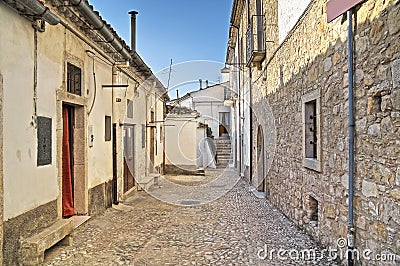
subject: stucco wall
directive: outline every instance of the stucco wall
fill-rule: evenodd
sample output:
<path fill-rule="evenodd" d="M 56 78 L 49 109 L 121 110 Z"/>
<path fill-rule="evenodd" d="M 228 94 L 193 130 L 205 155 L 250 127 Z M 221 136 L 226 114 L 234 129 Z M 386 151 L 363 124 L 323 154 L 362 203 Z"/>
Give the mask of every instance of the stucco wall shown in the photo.
<path fill-rule="evenodd" d="M 3 55 L 10 55 L 0 57 L 0 71 L 3 75 L 4 104 L 3 109 L 4 120 L 3 135 L 4 144 L 3 148 L 4 206 L 4 221 L 9 219 L 57 198 L 58 192 L 55 147 L 52 151 L 52 165 L 36 167 L 36 153 L 37 149 L 36 136 L 36 128 L 32 125 L 33 107 L 33 48 L 34 38 L 31 23 L 1 3 L 0 10 L 0 18 L 9 27 L 0 27 L 1 38 L 0 43 L 0 49 Z M 49 57 L 41 56 L 38 61 L 38 86 L 40 90 L 37 108 L 38 115 L 52 117 L 52 146 L 56 147 L 56 139 L 55 130 L 56 126 L 55 111 L 55 90 L 59 85 L 61 75 L 59 67 L 54 67 L 54 62 Z M 42 48 L 43 42 L 39 37 L 38 45 Z M 50 73 L 50 75 L 43 75 L 43 73 Z"/>
<path fill-rule="evenodd" d="M 166 149 L 166 164 L 181 165 L 196 165 L 197 161 L 197 147 L 196 128 L 198 124 L 194 116 L 188 115 L 177 115 L 169 114 L 166 119 L 165 125 L 166 135 Z"/>
<path fill-rule="evenodd" d="M 225 87 L 229 88 L 229 83 L 219 85 L 215 85 L 208 88 L 191 93 L 192 98 L 191 99 L 193 103 L 192 109 L 194 109 L 200 113 L 199 121 L 206 123 L 211 129 L 213 133 L 214 137 L 219 138 L 219 112 L 230 112 L 230 107 L 224 105 L 224 89 Z"/>

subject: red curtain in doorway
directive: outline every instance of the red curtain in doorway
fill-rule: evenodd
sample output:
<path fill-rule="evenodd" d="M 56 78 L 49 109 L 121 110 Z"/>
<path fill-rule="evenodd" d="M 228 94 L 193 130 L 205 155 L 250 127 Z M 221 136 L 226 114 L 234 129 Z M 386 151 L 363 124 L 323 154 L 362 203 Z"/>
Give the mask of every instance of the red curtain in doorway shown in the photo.
<path fill-rule="evenodd" d="M 70 132 L 69 125 L 69 115 L 68 108 L 64 106 L 63 109 L 63 131 L 62 154 L 62 217 L 68 217 L 74 215 L 74 208 L 72 188 L 72 179 L 71 166 L 70 145 L 70 141 L 69 136 Z"/>

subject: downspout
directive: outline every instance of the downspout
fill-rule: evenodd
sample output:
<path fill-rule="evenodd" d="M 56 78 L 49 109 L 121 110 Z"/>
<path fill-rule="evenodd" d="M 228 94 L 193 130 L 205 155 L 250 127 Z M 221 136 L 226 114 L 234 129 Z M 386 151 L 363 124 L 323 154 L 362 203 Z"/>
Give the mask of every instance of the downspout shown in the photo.
<path fill-rule="evenodd" d="M 119 204 L 118 193 L 118 172 L 119 174 L 118 167 L 118 151 L 119 151 L 118 147 L 118 143 L 117 134 L 118 130 L 115 130 L 116 134 L 112 137 L 116 139 L 115 140 L 116 145 L 115 146 L 115 156 L 113 153 L 113 157 L 117 157 L 115 165 L 114 164 L 115 170 L 115 174 L 113 174 L 112 185 L 112 196 L 113 204 Z M 117 75 L 117 71 L 116 73 L 117 68 L 115 64 L 115 62 L 112 66 L 112 75 L 111 100 L 112 116 L 112 120 L 113 128 L 115 124 L 116 129 L 119 127 L 119 123 L 115 120 L 116 115 L 115 117 L 114 98 L 114 88 L 115 78 Z M 114 149 L 113 152 L 114 154 Z"/>
<path fill-rule="evenodd" d="M 250 102 L 249 106 L 250 116 L 250 126 L 249 131 L 250 153 L 249 172 L 249 178 L 250 184 L 252 181 L 253 167 L 252 163 L 253 157 L 253 114 L 252 105 L 253 107 L 252 100 L 252 69 L 253 68 L 249 67 L 249 94 Z"/>
<path fill-rule="evenodd" d="M 33 96 L 33 113 L 31 125 L 36 129 L 37 125 L 37 93 L 38 73 L 38 29 L 36 28 L 34 28 L 34 70 L 33 68 L 34 73 Z"/>
<path fill-rule="evenodd" d="M 348 134 L 349 144 L 348 142 L 349 156 L 348 191 L 349 195 L 348 214 L 348 229 L 347 234 L 348 252 L 348 265 L 350 266 L 354 265 L 354 260 L 352 252 L 354 248 L 354 227 L 353 206 L 354 190 L 353 186 L 354 182 L 354 133 L 355 126 L 354 115 L 353 76 L 353 67 L 354 69 L 353 60 L 353 26 L 352 22 L 353 16 L 353 9 L 351 9 L 347 12 L 348 20 L 348 36 L 347 40 L 348 56 L 348 99 L 349 103 L 348 108 Z"/>
<path fill-rule="evenodd" d="M 238 130 L 238 134 L 239 142 L 238 140 L 239 158 L 239 170 L 240 176 L 243 176 L 242 169 L 242 143 L 241 126 L 242 122 L 241 113 L 241 91 L 240 86 L 241 88 L 241 80 L 240 76 L 241 76 L 240 70 L 241 62 L 240 63 L 241 57 L 241 48 L 242 48 L 240 44 L 240 31 L 239 27 L 233 24 L 230 25 L 236 29 L 237 29 L 237 46 L 239 47 L 238 52 L 238 63 L 237 61 L 238 69 L 238 111 L 239 119 Z"/>
<path fill-rule="evenodd" d="M 249 102 L 250 118 L 249 139 L 250 155 L 249 153 L 250 158 L 249 167 L 249 181 L 251 184 L 252 180 L 252 174 L 253 168 L 252 164 L 253 154 L 253 135 L 252 137 L 253 132 L 253 128 L 252 123 L 253 123 L 252 106 L 252 70 L 251 66 L 248 68 L 249 72 L 249 92 L 250 104 Z M 247 0 L 247 11 L 248 21 L 248 25 L 249 27 L 251 23 L 250 6 L 250 0 Z"/>

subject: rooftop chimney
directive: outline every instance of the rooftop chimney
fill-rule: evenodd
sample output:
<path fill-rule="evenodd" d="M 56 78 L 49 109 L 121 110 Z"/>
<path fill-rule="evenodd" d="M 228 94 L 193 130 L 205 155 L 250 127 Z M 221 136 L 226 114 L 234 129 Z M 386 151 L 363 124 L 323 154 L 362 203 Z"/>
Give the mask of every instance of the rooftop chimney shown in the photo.
<path fill-rule="evenodd" d="M 209 86 L 209 82 L 210 81 L 206 80 L 206 88 L 210 87 Z"/>
<path fill-rule="evenodd" d="M 202 87 L 202 79 L 199 79 L 200 89 L 201 91 Z"/>
<path fill-rule="evenodd" d="M 131 15 L 131 46 L 132 52 L 136 52 L 136 15 L 139 13 L 136 11 L 131 11 L 127 13 Z"/>

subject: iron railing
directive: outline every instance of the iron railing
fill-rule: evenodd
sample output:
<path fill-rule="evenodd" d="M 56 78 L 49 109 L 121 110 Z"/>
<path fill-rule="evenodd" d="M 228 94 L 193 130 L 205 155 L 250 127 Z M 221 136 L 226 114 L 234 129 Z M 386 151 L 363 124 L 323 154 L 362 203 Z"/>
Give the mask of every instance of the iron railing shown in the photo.
<path fill-rule="evenodd" d="M 258 62 L 262 61 L 265 57 L 265 51 L 266 53 L 265 44 L 265 19 L 264 15 L 253 15 L 250 22 L 246 35 L 246 61 L 248 65 L 254 62 Z"/>

